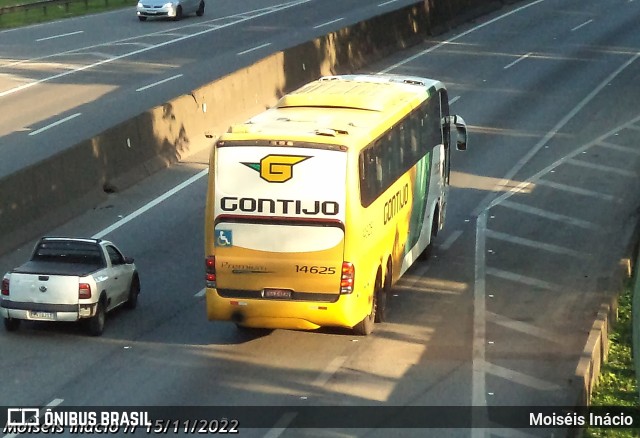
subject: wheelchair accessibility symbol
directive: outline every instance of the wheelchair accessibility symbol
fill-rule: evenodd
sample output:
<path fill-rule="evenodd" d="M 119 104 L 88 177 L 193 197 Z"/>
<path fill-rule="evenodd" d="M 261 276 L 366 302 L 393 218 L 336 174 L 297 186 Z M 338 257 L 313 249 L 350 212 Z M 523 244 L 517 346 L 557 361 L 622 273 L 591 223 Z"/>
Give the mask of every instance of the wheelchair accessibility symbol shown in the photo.
<path fill-rule="evenodd" d="M 232 231 L 230 230 L 218 230 L 214 233 L 216 233 L 216 238 L 215 245 L 218 246 L 232 246 Z"/>

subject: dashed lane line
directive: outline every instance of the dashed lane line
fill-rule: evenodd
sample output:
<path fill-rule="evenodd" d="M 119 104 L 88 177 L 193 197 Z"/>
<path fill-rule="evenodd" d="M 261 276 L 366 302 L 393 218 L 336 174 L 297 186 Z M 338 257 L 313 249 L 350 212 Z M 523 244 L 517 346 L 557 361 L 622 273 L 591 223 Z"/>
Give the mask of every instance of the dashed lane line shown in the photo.
<path fill-rule="evenodd" d="M 555 189 L 560 191 L 564 191 L 569 193 L 583 196 L 595 198 L 600 200 L 618 203 L 622 202 L 620 199 L 612 195 L 602 193 L 591 190 L 555 182 L 541 179 L 536 181 L 536 185 L 540 185 Z M 502 205 L 503 200 L 499 205 Z"/>
<path fill-rule="evenodd" d="M 489 321 L 502 326 L 506 328 L 539 338 L 556 344 L 562 342 L 559 339 L 557 334 L 524 322 L 511 319 L 501 315 L 487 311 L 486 313 Z"/>
<path fill-rule="evenodd" d="M 546 219 L 594 231 L 602 230 L 600 226 L 585 220 L 545 210 L 508 200 L 504 200 L 500 205 L 502 207 L 528 214 L 537 216 Z"/>
<path fill-rule="evenodd" d="M 589 258 L 590 255 L 582 252 L 576 251 L 572 249 L 553 244 L 548 243 L 525 238 L 491 230 L 487 230 L 486 236 L 490 238 L 518 245 L 541 250 L 559 255 L 568 256 L 584 259 Z"/>
<path fill-rule="evenodd" d="M 539 279 L 532 277 L 519 274 L 495 268 L 486 268 L 486 274 L 506 280 L 522 284 L 529 286 L 551 291 L 558 291 L 561 289 L 558 285 Z"/>

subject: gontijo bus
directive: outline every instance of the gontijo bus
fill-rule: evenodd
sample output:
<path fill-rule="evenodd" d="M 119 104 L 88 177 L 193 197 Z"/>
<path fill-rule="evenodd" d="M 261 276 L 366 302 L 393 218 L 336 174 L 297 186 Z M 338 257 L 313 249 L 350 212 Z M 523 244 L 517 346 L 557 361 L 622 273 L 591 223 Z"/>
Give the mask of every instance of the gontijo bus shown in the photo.
<path fill-rule="evenodd" d="M 206 309 L 209 320 L 230 320 L 242 327 L 314 329 L 324 326 L 352 327 L 357 334 L 368 335 L 376 322 L 384 321 L 388 290 L 431 244 L 444 222 L 450 164 L 450 130 L 456 128 L 458 150 L 466 149 L 466 125 L 461 117 L 449 115 L 448 95 L 442 83 L 424 78 L 389 75 L 346 75 L 324 77 L 282 97 L 275 106 L 224 133 L 212 148 L 206 208 L 205 243 L 206 265 Z"/>

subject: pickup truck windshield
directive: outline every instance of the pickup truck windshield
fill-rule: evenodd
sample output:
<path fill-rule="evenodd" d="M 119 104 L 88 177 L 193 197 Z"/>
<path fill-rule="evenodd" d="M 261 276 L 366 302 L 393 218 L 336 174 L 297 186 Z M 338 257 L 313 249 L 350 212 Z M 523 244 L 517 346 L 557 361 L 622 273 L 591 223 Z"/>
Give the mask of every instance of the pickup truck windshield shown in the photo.
<path fill-rule="evenodd" d="M 99 265 L 103 263 L 103 259 L 101 251 L 98 245 L 90 242 L 68 241 L 46 241 L 40 243 L 33 254 L 32 261 L 50 261 L 81 264 L 94 264 Z"/>

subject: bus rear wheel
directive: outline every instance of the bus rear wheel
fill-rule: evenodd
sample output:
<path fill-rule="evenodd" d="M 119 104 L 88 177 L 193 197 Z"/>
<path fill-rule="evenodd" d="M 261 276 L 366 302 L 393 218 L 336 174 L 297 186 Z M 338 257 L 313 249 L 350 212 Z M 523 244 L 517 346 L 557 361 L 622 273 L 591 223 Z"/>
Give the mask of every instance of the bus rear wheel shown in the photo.
<path fill-rule="evenodd" d="M 430 258 L 433 252 L 434 244 L 438 231 L 439 227 L 439 210 L 436 208 L 433 219 L 431 229 L 430 241 L 428 245 L 420 255 L 419 258 L 423 260 L 426 260 Z"/>
<path fill-rule="evenodd" d="M 380 278 L 378 277 L 375 284 L 376 284 L 372 298 L 371 307 L 370 313 L 364 317 L 364 319 L 354 326 L 353 329 L 355 334 L 361 336 L 366 336 L 372 333 L 376 319 L 376 313 L 378 305 L 378 301 L 379 291 L 381 290 L 380 283 Z"/>

